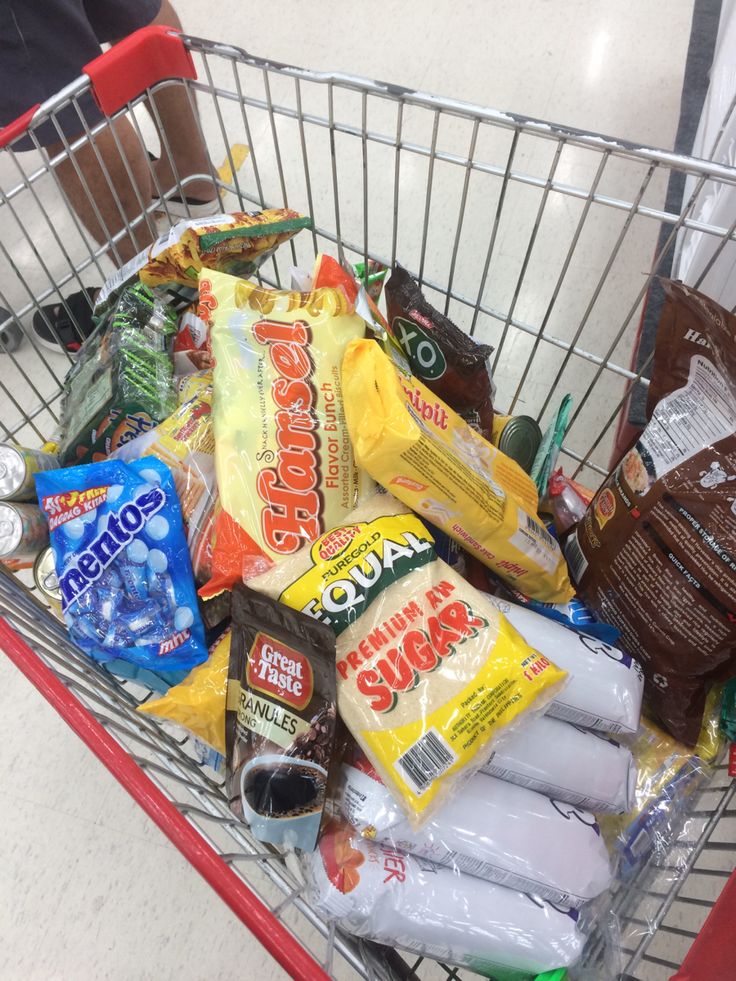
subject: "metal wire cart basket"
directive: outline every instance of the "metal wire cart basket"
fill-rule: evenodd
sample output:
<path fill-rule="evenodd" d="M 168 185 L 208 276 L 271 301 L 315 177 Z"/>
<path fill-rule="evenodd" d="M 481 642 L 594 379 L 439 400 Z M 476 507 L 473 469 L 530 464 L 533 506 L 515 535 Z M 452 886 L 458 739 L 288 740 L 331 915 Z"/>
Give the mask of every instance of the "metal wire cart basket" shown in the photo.
<path fill-rule="evenodd" d="M 649 286 L 684 234 L 710 236 L 712 257 L 701 279 L 733 241 L 736 224 L 720 228 L 695 217 L 696 201 L 736 184 L 736 169 L 361 78 L 304 70 L 254 57 L 239 49 L 154 28 L 138 33 L 89 65 L 78 81 L 0 133 L 0 253 L 5 271 L 0 284 L 0 306 L 14 313 L 0 325 L 1 438 L 39 447 L 57 428 L 62 382 L 71 362 L 68 354 L 48 354 L 24 326 L 45 305 L 109 277 L 120 239 L 143 223 L 155 235 L 174 222 L 169 205 L 193 177 L 160 188 L 104 247 L 87 236 L 57 184 L 57 167 L 120 114 L 126 113 L 142 140 L 148 139 L 142 102 L 168 86 L 181 86 L 195 104 L 212 160 L 225 165 L 210 175 L 218 185 L 224 211 L 290 206 L 313 216 L 313 228 L 286 244 L 260 273 L 271 286 L 289 282 L 289 265 L 309 266 L 316 251 L 342 251 L 349 260 L 399 261 L 419 278 L 430 301 L 495 350 L 492 365 L 499 407 L 547 421 L 564 393 L 572 393 L 575 405 L 562 458 L 566 471 L 594 487 L 607 472 L 619 415 L 640 372 L 627 367 Z M 345 936 L 319 920 L 281 856 L 254 840 L 231 815 L 220 779 L 200 762 L 190 743 L 134 710 L 151 693 L 94 665 L 68 641 L 64 627 L 18 575 L 0 574 L 0 646 L 286 970 L 296 977 L 457 978 L 470 975 Z M 608 900 L 620 932 L 618 972 L 645 981 L 664 979 L 680 964 L 733 867 L 736 842 L 732 787 L 724 765 L 717 765 L 706 788 L 693 798 L 681 834 Z M 71 144 L 56 127 L 63 149 L 49 159 L 35 136 L 91 91 L 105 117 Z M 605 933 L 594 926 L 578 976 L 592 978 L 608 957 Z M 664 205 L 671 175 L 681 175 L 687 189 L 681 210 Z M 246 144 L 250 155 L 240 170 L 236 144 Z M 18 140 L 31 138 L 35 151 L 19 152 Z M 158 153 L 172 156 L 164 135 Z"/>

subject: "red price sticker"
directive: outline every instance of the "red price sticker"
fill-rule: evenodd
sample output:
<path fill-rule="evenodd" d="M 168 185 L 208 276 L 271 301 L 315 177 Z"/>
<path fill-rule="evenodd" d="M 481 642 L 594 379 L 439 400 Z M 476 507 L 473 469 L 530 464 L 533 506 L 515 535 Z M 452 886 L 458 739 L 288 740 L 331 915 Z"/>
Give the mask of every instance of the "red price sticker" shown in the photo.
<path fill-rule="evenodd" d="M 731 777 L 736 777 L 736 743 L 731 743 L 729 747 L 728 775 Z"/>

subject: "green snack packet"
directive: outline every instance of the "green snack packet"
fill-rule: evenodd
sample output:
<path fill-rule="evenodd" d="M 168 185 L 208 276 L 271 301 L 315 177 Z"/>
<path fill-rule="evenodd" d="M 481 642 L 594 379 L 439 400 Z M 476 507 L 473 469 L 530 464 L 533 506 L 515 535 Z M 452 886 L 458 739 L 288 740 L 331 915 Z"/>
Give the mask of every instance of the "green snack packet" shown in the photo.
<path fill-rule="evenodd" d="M 173 385 L 172 348 L 177 316 L 170 307 L 145 286 L 137 284 L 123 291 L 113 309 L 81 348 L 78 361 L 66 376 L 62 406 L 62 436 L 60 455 L 64 465 L 86 463 L 105 458 L 117 448 L 154 426 L 173 411 L 177 403 Z"/>
<path fill-rule="evenodd" d="M 545 432 L 533 463 L 530 474 L 536 485 L 540 500 L 544 500 L 547 496 L 549 479 L 555 466 L 567 429 L 569 416 L 572 408 L 573 398 L 571 394 L 567 394 L 563 398 L 555 416 Z"/>
<path fill-rule="evenodd" d="M 362 261 L 357 263 L 352 267 L 356 276 L 362 284 L 373 303 L 378 303 L 381 294 L 384 281 L 388 271 L 388 267 L 374 259 L 369 259 L 367 264 Z"/>

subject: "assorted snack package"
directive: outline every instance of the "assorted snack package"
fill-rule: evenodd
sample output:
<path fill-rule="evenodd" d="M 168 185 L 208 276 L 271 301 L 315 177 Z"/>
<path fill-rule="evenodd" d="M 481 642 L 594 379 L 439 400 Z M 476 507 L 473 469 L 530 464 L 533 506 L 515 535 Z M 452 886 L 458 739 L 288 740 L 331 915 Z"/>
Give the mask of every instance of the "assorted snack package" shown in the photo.
<path fill-rule="evenodd" d="M 65 380 L 62 401 L 60 459 L 64 465 L 102 460 L 128 442 L 152 428 L 172 411 L 176 404 L 171 356 L 171 341 L 176 328 L 176 316 L 168 305 L 143 285 L 137 284 L 125 288 L 107 316 L 81 347 L 78 359 Z"/>
<path fill-rule="evenodd" d="M 529 595 L 544 601 L 564 602 L 573 596 L 566 565 L 557 541 L 538 520 L 536 486 L 517 464 L 496 449 L 414 377 L 403 375 L 372 340 L 353 340 L 346 349 L 342 370 L 343 386 L 348 395 L 345 406 L 347 422 L 357 463 L 394 495 L 447 534 L 506 581 L 522 585 Z"/>
<path fill-rule="evenodd" d="M 648 708 L 674 737 L 692 747 L 699 735 L 708 688 L 736 673 L 736 550 L 733 545 L 736 525 L 736 317 L 705 296 L 679 283 L 665 283 L 666 300 L 660 324 L 648 400 L 650 420 L 638 441 L 596 493 L 583 518 L 567 538 L 566 555 L 581 596 L 597 616 L 619 628 L 625 649 L 640 661 L 648 679 Z"/>
<path fill-rule="evenodd" d="M 210 595 L 261 572 L 277 560 L 290 555 L 336 524 L 356 504 L 363 481 L 355 463 L 347 427 L 340 367 L 348 342 L 365 334 L 365 324 L 341 289 L 320 287 L 308 293 L 270 290 L 231 276 L 209 272 L 200 279 L 200 313 L 210 324 L 216 398 L 214 409 L 215 458 L 221 510 L 215 521 L 212 580 L 206 590 Z"/>
<path fill-rule="evenodd" d="M 730 739 L 736 734 L 736 687 L 719 688 L 735 671 L 736 552 L 728 546 L 736 531 L 736 318 L 689 288 L 669 283 L 650 391 L 650 421 L 643 435 L 595 494 L 555 468 L 572 404 L 565 396 L 543 436 L 536 419 L 494 412 L 489 346 L 475 341 L 427 301 L 410 272 L 371 261 L 352 267 L 321 254 L 310 271 L 294 266 L 290 291 L 248 280 L 267 256 L 311 221 L 288 208 L 181 222 L 109 281 L 96 301 L 97 326 L 65 382 L 58 453 L 0 445 L 0 555 L 15 568 L 35 563 L 39 591 L 59 608 L 73 642 L 110 672 L 154 691 L 138 711 L 186 731 L 196 762 L 220 773 L 232 812 L 256 840 L 298 856 L 313 910 L 356 936 L 513 981 L 575 965 L 584 948 L 588 902 L 599 910 L 614 876 L 627 879 L 673 835 L 720 749 L 718 717 Z M 378 307 L 385 278 L 386 318 Z"/>

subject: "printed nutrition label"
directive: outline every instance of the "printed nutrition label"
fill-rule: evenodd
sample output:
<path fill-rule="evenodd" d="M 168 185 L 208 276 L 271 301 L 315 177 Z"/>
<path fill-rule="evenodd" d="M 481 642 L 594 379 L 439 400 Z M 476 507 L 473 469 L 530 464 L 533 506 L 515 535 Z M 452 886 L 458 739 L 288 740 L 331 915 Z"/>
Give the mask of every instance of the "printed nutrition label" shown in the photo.
<path fill-rule="evenodd" d="M 688 383 L 659 402 L 644 435 L 641 439 L 641 444 L 650 456 L 658 478 L 705 448 L 713 445 L 736 430 L 736 400 L 726 380 L 711 361 L 699 353 L 691 359 Z"/>

